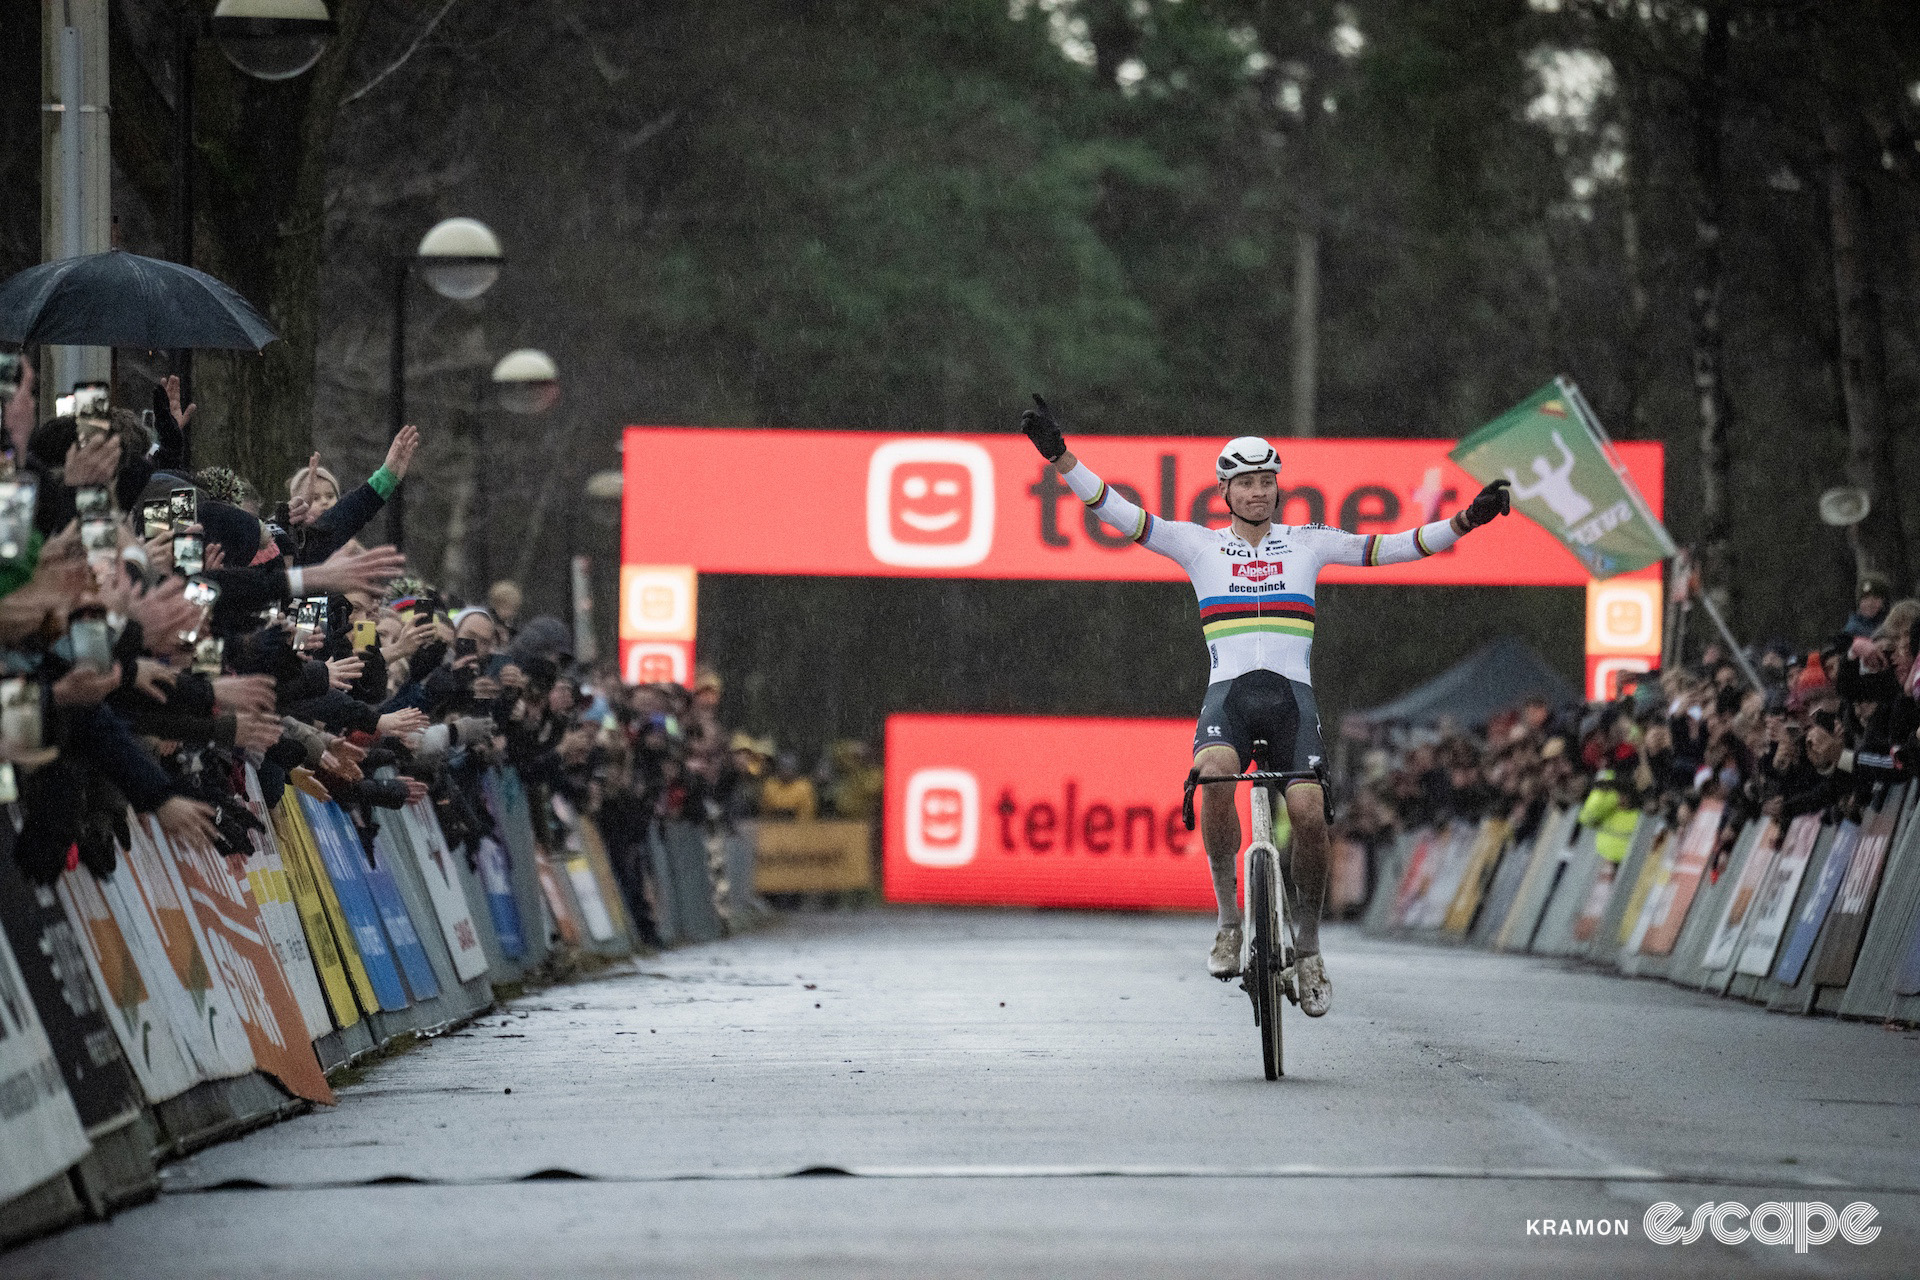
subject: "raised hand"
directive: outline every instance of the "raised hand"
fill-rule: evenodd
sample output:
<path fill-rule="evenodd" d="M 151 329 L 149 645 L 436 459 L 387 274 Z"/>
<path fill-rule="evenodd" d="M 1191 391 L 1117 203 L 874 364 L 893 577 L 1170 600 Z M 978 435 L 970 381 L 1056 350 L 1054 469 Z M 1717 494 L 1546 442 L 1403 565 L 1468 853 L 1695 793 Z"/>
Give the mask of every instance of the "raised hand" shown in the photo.
<path fill-rule="evenodd" d="M 375 592 L 406 570 L 406 557 L 392 546 L 355 551 L 344 546 L 321 564 L 305 570 L 305 583 L 309 593 L 350 595 L 360 591 Z"/>
<path fill-rule="evenodd" d="M 396 736 L 405 737 L 425 730 L 432 723 L 425 714 L 417 709 L 409 708 L 380 715 L 377 726 L 377 733 L 381 736 Z"/>
<path fill-rule="evenodd" d="M 169 375 L 164 381 L 163 385 L 170 413 L 177 427 L 184 431 L 191 420 L 197 408 L 197 404 L 192 404 L 182 407 L 181 379 L 176 375 Z"/>
<path fill-rule="evenodd" d="M 120 685 L 122 677 L 120 665 L 116 662 L 103 673 L 81 666 L 76 666 L 52 685 L 51 692 L 55 705 L 62 707 L 85 707 L 99 704 Z"/>
<path fill-rule="evenodd" d="M 175 842 L 196 848 L 206 849 L 214 847 L 217 834 L 212 807 L 203 802 L 175 795 L 159 806 L 153 815 L 164 833 Z"/>
<path fill-rule="evenodd" d="M 416 426 L 408 423 L 393 439 L 383 464 L 396 478 L 404 479 L 413 456 L 420 442 L 420 434 Z"/>
<path fill-rule="evenodd" d="M 1459 518 L 1465 526 L 1463 532 L 1483 526 L 1498 516 L 1509 514 L 1511 509 L 1510 480 L 1500 479 L 1487 484 L 1466 508 L 1459 513 Z"/>
<path fill-rule="evenodd" d="M 270 714 L 260 714 L 249 711 L 241 711 L 236 718 L 236 746 L 246 750 L 264 752 L 274 746 L 283 737 L 284 727 L 280 719 Z"/>
<path fill-rule="evenodd" d="M 266 675 L 218 676 L 212 681 L 216 703 L 221 709 L 269 716 L 275 708 L 275 688 L 273 678 Z"/>
<path fill-rule="evenodd" d="M 1049 462 L 1057 461 L 1067 450 L 1061 429 L 1044 400 L 1037 392 L 1032 397 L 1037 408 L 1024 411 L 1021 417 L 1021 428 L 1044 458 Z"/>

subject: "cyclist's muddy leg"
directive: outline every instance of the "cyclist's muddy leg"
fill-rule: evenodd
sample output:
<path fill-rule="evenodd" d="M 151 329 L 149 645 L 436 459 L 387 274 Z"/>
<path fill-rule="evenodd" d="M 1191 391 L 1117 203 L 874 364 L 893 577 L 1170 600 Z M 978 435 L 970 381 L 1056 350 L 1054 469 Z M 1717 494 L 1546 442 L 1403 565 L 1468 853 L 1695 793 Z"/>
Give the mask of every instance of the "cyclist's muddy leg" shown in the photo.
<path fill-rule="evenodd" d="M 1304 783 L 1289 787 L 1286 801 L 1293 828 L 1292 874 L 1295 887 L 1297 946 L 1301 956 L 1319 952 L 1318 927 L 1326 889 L 1329 845 L 1322 789 L 1316 784 Z"/>
<path fill-rule="evenodd" d="M 1235 801 L 1236 782 L 1202 786 L 1202 832 L 1215 891 L 1221 925 L 1239 925 L 1241 917 L 1236 892 L 1236 866 L 1241 844 L 1241 829 Z M 1241 771 L 1237 754 L 1232 746 L 1217 745 L 1204 748 L 1195 759 L 1202 778 L 1230 776 Z"/>

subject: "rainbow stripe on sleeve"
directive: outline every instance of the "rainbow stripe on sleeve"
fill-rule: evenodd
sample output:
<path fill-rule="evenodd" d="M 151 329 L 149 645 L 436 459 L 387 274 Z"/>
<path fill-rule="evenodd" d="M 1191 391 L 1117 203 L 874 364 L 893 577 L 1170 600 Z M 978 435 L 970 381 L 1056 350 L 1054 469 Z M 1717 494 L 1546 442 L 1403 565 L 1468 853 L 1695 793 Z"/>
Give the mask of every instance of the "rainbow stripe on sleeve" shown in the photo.
<path fill-rule="evenodd" d="M 1134 542 L 1144 542 L 1151 534 L 1154 522 L 1153 517 L 1142 507 L 1139 511 L 1140 518 L 1135 527 L 1128 535 Z M 1096 511 L 1105 501 L 1109 495 L 1109 485 L 1103 481 L 1093 497 L 1083 500 L 1087 507 Z"/>

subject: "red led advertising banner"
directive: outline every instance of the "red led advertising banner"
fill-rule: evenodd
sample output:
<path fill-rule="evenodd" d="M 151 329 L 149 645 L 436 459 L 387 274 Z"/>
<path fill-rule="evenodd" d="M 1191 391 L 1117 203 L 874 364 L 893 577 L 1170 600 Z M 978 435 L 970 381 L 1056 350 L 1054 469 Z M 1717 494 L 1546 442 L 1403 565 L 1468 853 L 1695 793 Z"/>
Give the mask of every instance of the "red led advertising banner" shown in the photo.
<path fill-rule="evenodd" d="M 768 429 L 628 427 L 624 442 L 623 561 L 629 564 L 687 565 L 706 573 L 1087 580 L 1180 580 L 1180 569 L 1096 522 L 1021 434 L 945 436 Z M 1280 439 L 1285 524 L 1320 522 L 1364 533 L 1392 532 L 1420 523 L 1425 496 L 1437 492 L 1443 517 L 1464 505 L 1481 486 L 1444 456 L 1453 440 Z M 1160 517 L 1224 524 L 1212 468 L 1220 441 L 1204 437 L 1073 436 L 1069 445 L 1101 478 Z M 1322 580 L 1439 585 L 1583 585 L 1589 574 L 1546 530 L 1519 518 L 1500 521 L 1444 553 L 1415 563 L 1366 569 L 1329 566 Z M 1619 455 L 1656 515 L 1663 509 L 1663 453 L 1657 441 L 1617 445 Z"/>
<path fill-rule="evenodd" d="M 894 902 L 1094 908 L 1213 910 L 1214 895 L 1200 834 L 1186 831 L 1180 820 L 1182 785 L 1191 763 L 1192 720 L 896 714 L 886 721 L 884 851 L 885 897 Z M 1241 787 L 1243 831 L 1248 806 Z"/>

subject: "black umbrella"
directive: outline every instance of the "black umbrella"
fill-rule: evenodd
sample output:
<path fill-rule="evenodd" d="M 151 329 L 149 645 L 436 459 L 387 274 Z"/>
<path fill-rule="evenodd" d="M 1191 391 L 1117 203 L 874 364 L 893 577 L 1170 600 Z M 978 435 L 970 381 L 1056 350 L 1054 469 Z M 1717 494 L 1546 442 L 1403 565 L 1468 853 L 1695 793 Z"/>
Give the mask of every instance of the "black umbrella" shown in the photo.
<path fill-rule="evenodd" d="M 0 285 L 0 340 L 25 345 L 40 344 L 145 349 L 233 349 L 257 351 L 278 337 L 242 295 L 215 278 L 184 265 L 115 250 L 53 261 L 22 271 Z"/>

